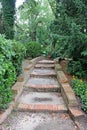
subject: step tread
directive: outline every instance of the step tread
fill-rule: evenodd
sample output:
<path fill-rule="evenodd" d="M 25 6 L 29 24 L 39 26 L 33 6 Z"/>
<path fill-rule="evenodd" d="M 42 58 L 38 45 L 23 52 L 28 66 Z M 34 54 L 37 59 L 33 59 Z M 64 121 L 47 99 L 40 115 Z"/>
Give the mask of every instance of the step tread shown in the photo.
<path fill-rule="evenodd" d="M 31 74 L 31 76 L 56 76 L 56 72 L 54 70 L 50 69 L 34 69 Z"/>
<path fill-rule="evenodd" d="M 43 64 L 54 64 L 55 62 L 51 60 L 41 60 L 43 61 L 39 61 L 38 63 Z"/>
<path fill-rule="evenodd" d="M 46 85 L 59 85 L 57 79 L 53 77 L 30 77 L 27 82 L 26 84 L 32 84 L 43 85 L 41 84 Z"/>
<path fill-rule="evenodd" d="M 25 87 L 36 88 L 49 88 L 50 89 L 51 88 L 56 89 L 54 88 L 59 88 L 61 86 L 56 85 L 44 84 L 27 84 L 29 83 L 25 84 Z"/>
<path fill-rule="evenodd" d="M 33 104 L 33 105 L 38 104 L 44 104 L 48 105 L 46 104 L 54 105 L 65 104 L 62 95 L 61 97 L 61 93 L 58 93 L 54 92 L 56 93 L 52 92 L 46 92 L 48 93 L 42 92 L 43 93 L 37 92 L 32 92 L 24 91 L 20 97 L 19 98 L 18 103 Z"/>
<path fill-rule="evenodd" d="M 54 68 L 56 66 L 53 64 L 37 64 L 36 63 L 35 68 Z"/>

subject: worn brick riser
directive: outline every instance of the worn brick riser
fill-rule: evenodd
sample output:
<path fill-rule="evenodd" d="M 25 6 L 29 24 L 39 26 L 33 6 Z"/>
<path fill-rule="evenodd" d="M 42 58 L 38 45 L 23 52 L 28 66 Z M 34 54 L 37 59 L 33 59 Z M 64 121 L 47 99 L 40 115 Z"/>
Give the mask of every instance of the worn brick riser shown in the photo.
<path fill-rule="evenodd" d="M 65 112 L 66 114 L 67 110 L 67 109 L 65 105 L 49 105 L 39 104 L 35 105 L 29 104 L 30 105 L 26 104 L 21 104 L 23 103 L 19 104 L 18 109 L 16 109 L 17 111 L 24 112 L 52 112 L 56 113 L 54 112 L 64 113 Z"/>
<path fill-rule="evenodd" d="M 29 87 L 31 88 L 27 88 L 23 89 L 26 91 L 33 92 L 58 92 L 62 91 L 58 88 L 54 88 L 56 89 L 52 88 L 54 89 L 50 88 L 45 89 L 47 88 L 37 88 L 39 89 L 35 88 L 33 88 Z"/>
<path fill-rule="evenodd" d="M 34 74 L 30 74 L 30 77 L 50 77 L 48 76 L 56 77 L 56 74 L 55 73 L 43 74 L 36 74 L 32 73 Z"/>

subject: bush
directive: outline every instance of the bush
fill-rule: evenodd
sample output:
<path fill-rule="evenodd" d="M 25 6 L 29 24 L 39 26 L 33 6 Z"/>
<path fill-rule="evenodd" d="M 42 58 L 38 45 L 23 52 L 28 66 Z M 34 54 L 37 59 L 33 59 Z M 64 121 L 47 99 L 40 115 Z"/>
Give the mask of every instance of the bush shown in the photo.
<path fill-rule="evenodd" d="M 0 108 L 6 108 L 7 107 L 7 103 L 9 103 L 12 99 L 12 93 L 11 86 L 12 86 L 16 79 L 16 73 L 15 68 L 12 63 L 13 62 L 8 61 L 10 60 L 5 60 L 4 56 L 0 54 Z"/>
<path fill-rule="evenodd" d="M 22 62 L 26 53 L 26 49 L 24 45 L 19 42 L 15 41 L 13 41 L 13 49 L 15 53 L 14 57 L 13 55 L 12 58 L 12 62 L 16 69 L 17 75 L 19 75 L 21 73 L 22 69 Z"/>
<path fill-rule="evenodd" d="M 41 45 L 38 43 L 33 41 L 31 42 L 26 45 L 26 50 L 27 48 L 26 53 L 26 57 L 30 57 L 34 58 L 38 56 L 40 56 L 42 51 L 41 50 Z"/>
<path fill-rule="evenodd" d="M 72 81 L 72 85 L 77 96 L 79 96 L 83 105 L 82 108 L 87 114 L 87 82 L 84 81 L 84 82 L 80 79 L 74 77 Z"/>
<path fill-rule="evenodd" d="M 5 58 L 6 59 L 11 60 L 13 55 L 14 57 L 15 55 L 15 53 L 13 49 L 12 41 L 10 40 L 6 40 L 4 36 L 5 35 L 0 35 L 0 54 L 2 54 Z"/>
<path fill-rule="evenodd" d="M 26 52 L 26 50 L 24 46 L 22 44 L 15 41 L 10 40 L 6 40 L 4 36 L 0 35 L 0 109 L 5 108 L 6 108 L 8 103 L 12 100 L 12 95 L 13 97 L 12 93 L 11 86 L 15 83 L 17 75 L 20 73 L 21 69 L 21 67 L 22 61 Z"/>
<path fill-rule="evenodd" d="M 69 62 L 69 64 L 67 66 L 67 71 L 71 74 L 76 76 L 81 77 L 81 75 L 82 67 L 80 61 L 73 61 Z"/>
<path fill-rule="evenodd" d="M 69 64 L 67 66 L 67 72 L 78 77 L 79 78 L 87 78 L 87 73 L 85 69 L 85 67 L 83 67 L 83 65 L 81 61 L 79 60 L 77 61 L 73 61 L 69 62 Z"/>

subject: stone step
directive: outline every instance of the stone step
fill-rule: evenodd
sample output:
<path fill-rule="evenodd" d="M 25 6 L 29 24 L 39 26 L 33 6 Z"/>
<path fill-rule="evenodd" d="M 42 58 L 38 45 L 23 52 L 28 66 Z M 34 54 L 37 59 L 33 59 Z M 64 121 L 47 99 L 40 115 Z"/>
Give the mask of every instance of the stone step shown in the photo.
<path fill-rule="evenodd" d="M 56 76 L 56 72 L 54 70 L 50 69 L 34 69 L 30 75 L 30 76 L 34 76 L 32 77 L 37 76 L 41 76 L 39 77 L 44 76 Z"/>
<path fill-rule="evenodd" d="M 29 78 L 26 84 L 35 84 L 39 85 L 37 84 L 42 85 L 40 84 L 47 85 L 45 84 L 49 85 L 51 84 L 52 85 L 58 85 L 58 82 L 56 78 L 52 77 L 41 77 L 43 78 L 39 77 L 33 77 Z"/>
<path fill-rule="evenodd" d="M 66 76 L 63 71 L 58 71 L 57 74 L 57 78 L 60 83 L 67 83 L 68 81 L 67 77 Z"/>
<path fill-rule="evenodd" d="M 60 86 L 59 85 L 55 85 L 43 84 L 37 84 L 39 85 L 35 84 L 25 84 L 25 90 L 29 91 L 27 90 L 31 91 L 36 92 L 60 92 Z"/>
<path fill-rule="evenodd" d="M 43 93 L 36 92 L 32 92 L 24 91 L 20 97 L 18 101 L 18 103 L 17 110 L 22 111 L 30 112 L 28 111 L 35 112 L 67 112 L 67 109 L 62 97 L 60 93 L 47 93 L 41 92 Z"/>
<path fill-rule="evenodd" d="M 56 66 L 53 64 L 37 64 L 36 63 L 35 68 L 54 68 Z"/>
<path fill-rule="evenodd" d="M 52 77 L 41 77 L 43 78 L 39 77 L 40 78 L 36 77 L 31 77 L 31 79 L 30 77 L 24 86 L 25 90 L 33 91 L 36 92 L 34 91 L 39 92 L 60 92 L 60 85 L 58 83 L 57 79 Z"/>
<path fill-rule="evenodd" d="M 41 64 L 52 64 L 56 63 L 52 60 L 42 60 L 37 63 Z"/>

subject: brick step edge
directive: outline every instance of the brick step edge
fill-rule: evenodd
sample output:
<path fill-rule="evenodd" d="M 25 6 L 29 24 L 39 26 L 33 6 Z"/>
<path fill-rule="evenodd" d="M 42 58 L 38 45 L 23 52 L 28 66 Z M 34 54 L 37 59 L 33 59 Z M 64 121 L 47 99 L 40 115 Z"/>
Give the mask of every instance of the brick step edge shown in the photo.
<path fill-rule="evenodd" d="M 35 73 L 31 73 L 30 76 L 31 77 L 39 76 L 37 77 L 42 76 L 40 77 L 49 76 L 56 76 L 56 73 L 52 73 L 44 74 Z"/>
<path fill-rule="evenodd" d="M 65 105 L 51 105 L 37 104 L 34 105 L 30 104 L 26 104 L 20 103 L 17 107 L 17 109 L 14 108 L 14 110 L 20 111 L 23 112 L 58 112 L 62 113 L 63 112 L 67 112 L 67 109 Z"/>
<path fill-rule="evenodd" d="M 33 67 L 38 68 L 54 68 L 56 66 L 54 64 L 50 64 L 46 65 L 42 64 L 37 64 Z"/>
<path fill-rule="evenodd" d="M 61 92 L 64 100 L 68 108 L 69 107 L 71 106 L 72 107 L 78 107 L 78 103 L 73 90 L 71 86 L 69 85 L 68 80 L 66 76 L 63 71 L 59 71 L 61 70 L 57 71 L 57 78 L 60 84 L 61 88 Z"/>
<path fill-rule="evenodd" d="M 73 90 L 71 86 L 70 87 L 69 83 L 62 83 L 61 86 L 61 92 L 64 100 L 68 108 L 69 107 L 78 107 L 78 103 Z"/>
<path fill-rule="evenodd" d="M 85 114 L 80 108 L 76 107 L 69 107 L 68 110 L 69 110 L 69 114 L 74 121 L 78 121 L 79 117 L 80 119 L 85 117 Z"/>
<path fill-rule="evenodd" d="M 49 89 L 48 87 L 47 89 L 41 88 L 24 88 L 25 91 L 34 92 L 59 92 L 60 93 L 61 92 L 60 88 L 54 88 L 56 89 L 52 88 Z"/>
<path fill-rule="evenodd" d="M 36 62 L 39 64 L 54 64 L 56 62 L 52 61 L 47 61 L 49 62 L 41 61 Z"/>
<path fill-rule="evenodd" d="M 68 80 L 66 76 L 62 70 L 58 70 L 57 73 L 57 78 L 60 84 L 63 83 L 67 83 L 68 81 Z"/>
<path fill-rule="evenodd" d="M 44 59 L 44 57 L 42 56 L 38 57 L 37 57 L 29 61 L 30 63 L 28 66 L 24 67 L 24 70 L 32 70 L 30 69 L 34 68 L 35 64 L 40 60 Z"/>
<path fill-rule="evenodd" d="M 65 73 L 64 75 L 64 72 L 59 70 L 58 72 L 57 70 L 57 77 L 61 87 L 61 93 L 65 102 L 68 109 L 68 111 L 72 119 L 75 120 L 79 118 L 83 118 L 85 116 L 84 112 L 80 109 L 79 110 L 79 105 L 75 96 L 74 92 L 72 88 L 68 82 L 68 78 L 67 80 Z"/>
<path fill-rule="evenodd" d="M 55 64 L 55 70 L 57 71 L 62 70 L 62 68 L 60 64 Z"/>

